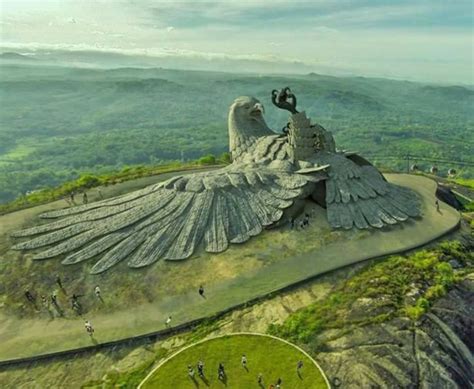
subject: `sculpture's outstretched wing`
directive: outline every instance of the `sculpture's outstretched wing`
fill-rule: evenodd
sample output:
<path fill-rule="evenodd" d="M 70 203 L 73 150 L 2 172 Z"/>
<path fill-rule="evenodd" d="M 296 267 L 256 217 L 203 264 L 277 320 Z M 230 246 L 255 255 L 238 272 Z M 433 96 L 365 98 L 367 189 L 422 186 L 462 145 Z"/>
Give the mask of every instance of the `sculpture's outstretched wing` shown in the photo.
<path fill-rule="evenodd" d="M 410 217 L 420 216 L 421 209 L 418 197 L 413 191 L 387 182 L 374 166 L 368 165 L 360 166 L 343 155 L 325 152 L 318 152 L 311 161 L 321 164 L 329 164 L 328 177 L 326 181 L 326 201 L 328 222 L 334 228 L 342 228 L 349 229 L 355 226 L 359 228 L 366 228 L 370 226 L 378 228 L 406 220 Z"/>
<path fill-rule="evenodd" d="M 140 267 L 148 265 L 160 259 L 178 260 L 190 257 L 201 242 L 207 252 L 220 252 L 226 249 L 229 243 L 240 243 L 261 232 L 263 227 L 278 221 L 282 215 L 282 210 L 290 206 L 295 198 L 301 195 L 308 183 L 325 178 L 325 173 L 316 173 L 311 176 L 281 172 L 260 166 L 256 168 L 232 165 L 217 171 L 175 177 L 169 180 L 126 195 L 85 205 L 54 211 L 41 215 L 45 219 L 57 219 L 52 222 L 14 233 L 15 237 L 34 237 L 13 247 L 20 250 L 51 246 L 36 255 L 34 259 L 44 259 L 66 254 L 62 264 L 73 264 L 101 255 L 101 259 L 92 267 L 91 273 L 103 272 L 126 258 L 130 267 Z"/>

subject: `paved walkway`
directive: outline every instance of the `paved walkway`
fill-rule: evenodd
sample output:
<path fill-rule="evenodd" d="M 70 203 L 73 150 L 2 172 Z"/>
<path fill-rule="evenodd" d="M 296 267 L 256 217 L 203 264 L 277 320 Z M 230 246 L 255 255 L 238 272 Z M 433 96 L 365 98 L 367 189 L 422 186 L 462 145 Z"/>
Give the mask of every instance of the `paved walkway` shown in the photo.
<path fill-rule="evenodd" d="M 0 313 L 0 361 L 62 351 L 154 332 L 165 328 L 165 319 L 172 313 L 172 326 L 208 316 L 257 297 L 262 296 L 308 278 L 367 259 L 408 250 L 425 244 L 441 236 L 455 228 L 460 221 L 458 212 L 442 203 L 440 212 L 436 212 L 434 195 L 437 183 L 427 178 L 409 175 L 387 175 L 388 180 L 394 183 L 411 187 L 421 195 L 423 202 L 423 218 L 419 221 L 391 227 L 390 231 L 384 230 L 375 230 L 356 235 L 357 239 L 338 240 L 296 256 L 285 259 L 221 282 L 217 281 L 206 290 L 207 299 L 201 298 L 194 289 L 183 293 L 169 295 L 161 301 L 145 304 L 123 311 L 106 314 L 98 314 L 87 318 L 94 326 L 96 331 L 93 341 L 85 332 L 83 319 L 56 319 L 52 321 L 37 319 L 22 319 L 6 317 Z M 328 228 L 324 217 L 317 217 L 322 228 Z"/>

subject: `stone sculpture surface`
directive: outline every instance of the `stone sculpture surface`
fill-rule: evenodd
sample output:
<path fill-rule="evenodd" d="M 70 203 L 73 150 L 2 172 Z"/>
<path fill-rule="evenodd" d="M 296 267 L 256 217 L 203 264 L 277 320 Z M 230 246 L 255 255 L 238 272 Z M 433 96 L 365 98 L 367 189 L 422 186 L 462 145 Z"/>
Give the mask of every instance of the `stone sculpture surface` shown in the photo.
<path fill-rule="evenodd" d="M 149 265 L 160 259 L 181 260 L 190 257 L 200 245 L 208 252 L 217 253 L 226 250 L 230 243 L 242 243 L 261 232 L 265 228 L 279 223 L 298 200 L 311 198 L 327 209 L 327 220 L 333 228 L 380 228 L 386 225 L 395 224 L 420 215 L 420 206 L 417 196 L 411 190 L 388 183 L 375 167 L 360 156 L 337 151 L 332 135 L 321 126 L 311 124 L 305 113 L 296 111 L 296 99 L 289 89 L 285 87 L 281 92 L 273 91 L 272 100 L 276 105 L 291 112 L 288 134 L 278 134 L 269 129 L 263 117 L 263 105 L 254 97 L 239 97 L 231 104 L 228 120 L 230 150 L 233 162 L 222 169 L 174 177 L 168 180 L 125 195 L 88 204 L 45 213 L 39 217 L 54 221 L 13 233 L 15 237 L 30 238 L 15 245 L 14 249 L 23 250 L 47 247 L 35 256 L 35 260 L 65 255 L 62 264 L 72 264 L 98 257 L 91 273 L 101 273 L 121 261 L 126 259 L 129 267 L 137 268 Z"/>

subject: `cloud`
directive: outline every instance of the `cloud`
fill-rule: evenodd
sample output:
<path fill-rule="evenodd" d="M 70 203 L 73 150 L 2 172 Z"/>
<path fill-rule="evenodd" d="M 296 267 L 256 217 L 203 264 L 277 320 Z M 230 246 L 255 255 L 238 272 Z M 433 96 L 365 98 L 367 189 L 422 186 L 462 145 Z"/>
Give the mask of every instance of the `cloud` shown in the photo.
<path fill-rule="evenodd" d="M 137 55 L 190 57 L 262 60 L 272 63 L 296 60 L 310 65 L 321 64 L 355 69 L 362 74 L 387 74 L 410 78 L 424 78 L 432 71 L 441 80 L 447 79 L 472 80 L 472 11 L 470 1 L 458 0 L 449 2 L 441 0 L 329 0 L 295 1 L 232 0 L 222 1 L 106 0 L 79 2 L 72 0 L 13 1 L 3 0 L 1 38 L 3 42 L 41 47 L 57 47 L 66 50 L 77 50 L 83 47 Z M 451 63 L 442 62 L 446 58 L 452 59 Z"/>
<path fill-rule="evenodd" d="M 147 10 L 146 15 L 153 23 L 166 23 L 183 28 L 192 28 L 215 25 L 254 26 L 264 26 L 268 29 L 272 29 L 316 25 L 325 23 L 331 28 L 345 27 L 360 28 L 416 26 L 418 28 L 441 26 L 455 28 L 462 27 L 466 28 L 472 25 L 472 9 L 470 1 L 460 0 L 453 2 L 447 2 L 440 0 L 425 1 L 421 0 L 398 0 L 391 1 L 375 0 L 369 1 L 365 0 L 357 1 L 343 0 L 302 2 L 298 1 L 254 1 L 196 1 L 192 2 L 182 1 L 171 3 L 167 1 L 131 3 Z"/>
<path fill-rule="evenodd" d="M 24 44 L 12 43 L 6 42 L 0 44 L 0 50 L 13 50 L 50 51 L 92 51 L 121 54 L 134 56 L 135 55 L 144 55 L 157 58 L 166 57 L 199 58 L 209 60 L 240 60 L 295 63 L 296 62 L 301 62 L 294 58 L 287 58 L 283 59 L 273 55 L 253 54 L 228 54 L 220 52 L 203 52 L 192 50 L 186 50 L 175 48 L 154 48 L 144 49 L 140 48 L 132 49 L 128 49 L 105 47 L 98 47 L 96 43 L 91 45 L 86 43 L 76 44 L 46 44 L 35 42 Z"/>

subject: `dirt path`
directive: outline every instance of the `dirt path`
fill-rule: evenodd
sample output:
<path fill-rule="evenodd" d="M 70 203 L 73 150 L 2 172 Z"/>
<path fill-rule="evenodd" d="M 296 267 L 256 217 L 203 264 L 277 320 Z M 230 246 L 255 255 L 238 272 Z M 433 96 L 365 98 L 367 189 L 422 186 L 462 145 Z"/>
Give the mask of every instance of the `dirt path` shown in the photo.
<path fill-rule="evenodd" d="M 332 232 L 328 227 L 323 210 L 319 208 L 311 227 L 304 231 L 270 231 L 242 246 L 235 246 L 223 254 L 211 256 L 199 255 L 199 260 L 189 260 L 172 266 L 171 270 L 166 263 L 151 268 L 150 272 L 162 271 L 174 278 L 163 278 L 160 286 L 165 293 L 160 299 L 149 303 L 133 304 L 125 309 L 112 311 L 105 310 L 95 312 L 86 318 L 92 322 L 96 330 L 94 339 L 90 339 L 84 331 L 84 318 L 69 317 L 46 320 L 42 317 L 20 318 L 0 312 L 0 361 L 88 346 L 96 342 L 105 342 L 164 329 L 165 318 L 172 314 L 172 326 L 213 314 L 229 307 L 269 293 L 305 279 L 370 258 L 407 250 L 425 244 L 453 229 L 459 222 L 459 213 L 442 203 L 440 213 L 436 212 L 434 195 L 437 184 L 427 178 L 408 175 L 387 175 L 388 181 L 411 187 L 421 195 L 423 202 L 423 218 L 419 221 L 392 227 L 388 230 L 353 232 Z M 17 220 L 10 214 L 4 233 L 25 223 L 21 218 L 26 219 L 52 207 L 47 205 L 19 212 L 26 212 Z M 206 299 L 201 298 L 194 287 L 199 280 L 201 270 L 206 274 L 210 283 L 206 287 Z M 143 283 L 143 276 L 136 272 L 139 282 Z M 284 258 L 272 258 L 279 255 Z M 3 216 L 0 221 L 3 227 Z M 296 247 L 291 247 L 293 241 Z"/>

